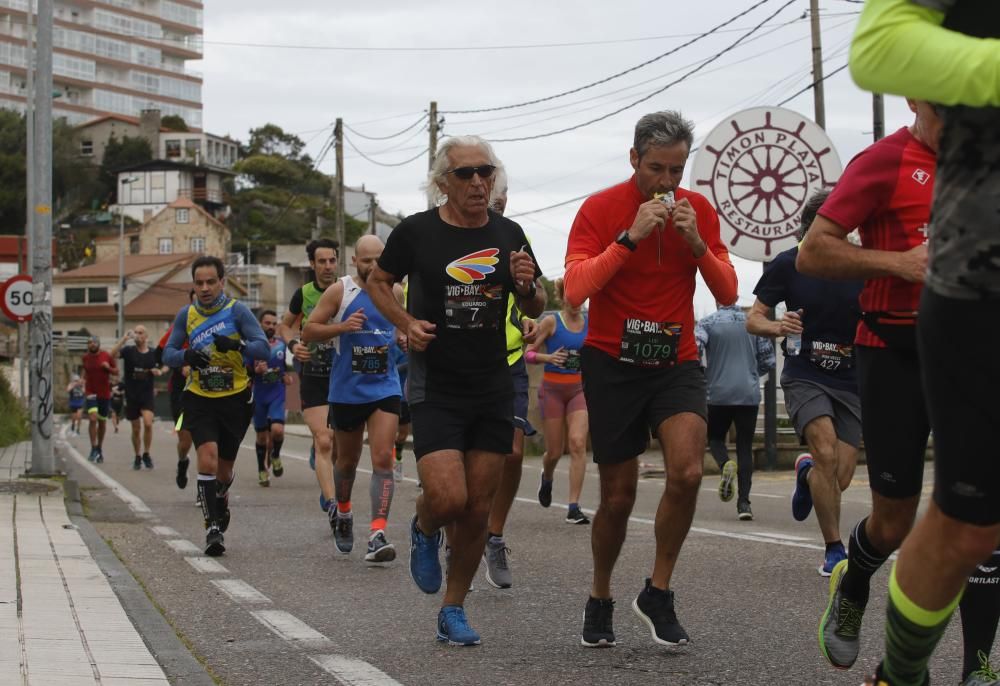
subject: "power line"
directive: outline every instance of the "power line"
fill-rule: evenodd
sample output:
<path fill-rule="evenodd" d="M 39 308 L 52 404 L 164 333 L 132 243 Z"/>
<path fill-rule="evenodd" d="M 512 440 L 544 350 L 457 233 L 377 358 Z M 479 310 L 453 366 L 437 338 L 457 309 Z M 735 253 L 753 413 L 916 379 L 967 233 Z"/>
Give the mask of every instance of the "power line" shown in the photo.
<path fill-rule="evenodd" d="M 344 127 L 359 137 L 364 139 L 377 141 L 395 138 L 406 133 L 426 120 L 426 115 L 422 115 L 421 117 L 411 124 L 400 131 L 387 136 L 372 136 L 361 133 L 345 123 Z"/>
<path fill-rule="evenodd" d="M 778 106 L 782 106 L 800 95 L 808 91 L 820 83 L 828 79 L 834 75 L 842 71 L 849 66 L 845 63 L 844 65 L 825 75 L 820 79 L 814 81 L 787 98 L 778 103 Z"/>
<path fill-rule="evenodd" d="M 404 161 L 393 163 L 383 163 L 371 158 L 358 149 L 350 138 L 345 136 L 344 139 L 352 149 L 367 161 L 382 167 L 394 167 L 403 166 L 416 160 L 428 152 L 428 148 L 425 147 L 420 153 Z"/>
<path fill-rule="evenodd" d="M 567 91 L 544 97 L 509 105 L 486 108 L 459 110 L 443 110 L 441 114 L 469 114 L 504 110 L 522 107 L 552 100 L 591 88 L 640 69 L 675 53 L 718 31 L 757 8 L 772 0 L 759 0 L 757 3 L 720 24 L 688 41 L 668 51 L 634 66 L 604 78 Z"/>
<path fill-rule="evenodd" d="M 556 135 L 579 129 L 592 124 L 602 121 L 638 105 L 667 90 L 673 86 L 685 80 L 736 47 L 745 39 L 761 28 L 766 21 L 765 20 L 739 38 L 728 46 L 707 59 L 698 66 L 668 84 L 629 104 L 591 120 L 579 124 L 554 131 L 536 135 L 504 139 L 492 139 L 492 142 L 514 142 L 537 139 Z M 788 0 L 766 19 L 771 19 L 789 6 L 793 4 L 796 0 Z"/>

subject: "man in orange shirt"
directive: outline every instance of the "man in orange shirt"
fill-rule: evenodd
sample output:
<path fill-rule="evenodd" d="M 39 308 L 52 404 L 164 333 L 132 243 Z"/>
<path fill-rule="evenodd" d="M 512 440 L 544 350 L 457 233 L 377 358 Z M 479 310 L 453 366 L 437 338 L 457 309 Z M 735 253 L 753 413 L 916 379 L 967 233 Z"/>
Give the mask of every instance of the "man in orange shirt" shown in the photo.
<path fill-rule="evenodd" d="M 651 432 L 659 438 L 666 466 L 666 486 L 657 511 L 655 526 L 656 552 L 652 575 L 631 605 L 659 645 L 681 645 L 689 640 L 675 613 L 670 581 L 676 560 L 692 521 L 701 480 L 706 438 L 706 386 L 694 336 L 693 294 L 699 272 L 720 304 L 729 305 L 737 299 L 737 277 L 720 237 L 718 215 L 704 196 L 679 187 L 693 139 L 693 124 L 674 111 L 646 114 L 637 125 L 629 159 L 635 173 L 631 179 L 592 196 L 582 206 L 571 229 L 566 258 L 565 297 L 575 307 L 590 299 L 590 326 L 580 357 L 594 453 L 600 476 L 600 504 L 593 522 L 592 543 L 594 562 L 593 585 L 585 611 L 582 644 L 589 647 L 615 646 L 610 581 L 635 500 L 638 475 L 638 456 L 645 450 Z"/>

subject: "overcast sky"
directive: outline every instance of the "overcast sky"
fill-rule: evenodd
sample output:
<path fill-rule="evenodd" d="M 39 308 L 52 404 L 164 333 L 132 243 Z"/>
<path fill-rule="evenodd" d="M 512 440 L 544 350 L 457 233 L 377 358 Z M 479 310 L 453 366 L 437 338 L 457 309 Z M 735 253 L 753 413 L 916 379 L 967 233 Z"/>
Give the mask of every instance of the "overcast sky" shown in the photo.
<path fill-rule="evenodd" d="M 246 140 L 248 130 L 270 121 L 310 142 L 307 150 L 315 156 L 330 135 L 332 122 L 339 116 L 350 127 L 345 155 L 345 182 L 375 191 L 384 210 L 409 214 L 427 207 L 419 187 L 426 175 L 427 156 L 397 167 L 375 166 L 351 147 L 382 163 L 399 163 L 420 154 L 428 145 L 423 123 L 390 140 L 369 140 L 360 136 L 391 136 L 419 120 L 434 99 L 442 111 L 501 107 L 556 94 L 614 75 L 677 47 L 752 6 L 750 0 L 703 0 L 697 3 L 652 3 L 647 0 L 458 2 L 451 1 L 353 3 L 325 0 L 213 0 L 205 3 L 205 60 L 191 66 L 204 72 L 204 123 L 206 130 Z M 529 106 L 478 114 L 445 114 L 444 134 L 479 134 L 491 140 L 549 133 L 598 118 L 656 91 L 729 46 L 761 21 L 765 26 L 693 76 L 638 105 L 578 130 L 528 141 L 493 143 L 510 176 L 508 216 L 546 207 L 624 180 L 632 173 L 627 160 L 634 124 L 646 112 L 676 108 L 697 124 L 696 143 L 727 115 L 754 105 L 776 105 L 811 82 L 808 0 L 795 0 L 771 19 L 766 19 L 789 0 L 768 0 L 716 33 L 636 71 L 572 95 Z M 826 127 L 844 164 L 872 140 L 871 96 L 855 87 L 845 69 L 826 80 Z M 530 235 L 544 274 L 561 276 L 566 238 L 580 201 L 516 218 Z M 821 0 L 825 73 L 843 66 L 860 5 L 848 0 Z M 740 302 L 749 305 L 761 265 L 735 258 L 740 278 Z M 904 100 L 886 97 L 886 131 L 892 131 L 913 121 Z M 813 99 L 810 90 L 784 105 L 813 117 Z M 701 288 L 695 302 L 699 316 L 715 308 L 711 296 Z M 332 152 L 320 167 L 329 174 L 335 170 Z"/>

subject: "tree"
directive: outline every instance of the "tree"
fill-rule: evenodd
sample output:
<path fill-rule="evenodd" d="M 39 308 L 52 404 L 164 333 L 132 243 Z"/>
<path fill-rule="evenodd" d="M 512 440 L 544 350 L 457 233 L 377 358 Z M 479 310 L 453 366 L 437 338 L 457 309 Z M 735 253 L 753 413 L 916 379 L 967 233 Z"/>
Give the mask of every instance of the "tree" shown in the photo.
<path fill-rule="evenodd" d="M 120 141 L 112 136 L 107 143 L 100 167 L 99 178 L 104 197 L 116 197 L 118 181 L 118 170 L 153 160 L 153 154 L 149 142 L 144 138 L 123 137 Z"/>
<path fill-rule="evenodd" d="M 189 132 L 189 128 L 184 119 L 178 115 L 166 115 L 161 118 L 161 127 L 176 132 Z"/>

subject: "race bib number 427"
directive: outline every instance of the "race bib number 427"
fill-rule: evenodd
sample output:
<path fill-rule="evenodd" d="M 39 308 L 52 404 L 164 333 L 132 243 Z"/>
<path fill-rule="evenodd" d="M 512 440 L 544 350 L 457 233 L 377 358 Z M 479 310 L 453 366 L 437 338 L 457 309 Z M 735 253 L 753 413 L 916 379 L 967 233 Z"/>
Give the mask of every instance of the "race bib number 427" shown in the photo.
<path fill-rule="evenodd" d="M 676 364 L 682 329 L 681 324 L 670 322 L 656 322 L 632 318 L 624 320 L 619 359 L 623 362 L 645 367 L 658 368 Z"/>

